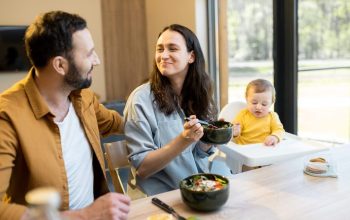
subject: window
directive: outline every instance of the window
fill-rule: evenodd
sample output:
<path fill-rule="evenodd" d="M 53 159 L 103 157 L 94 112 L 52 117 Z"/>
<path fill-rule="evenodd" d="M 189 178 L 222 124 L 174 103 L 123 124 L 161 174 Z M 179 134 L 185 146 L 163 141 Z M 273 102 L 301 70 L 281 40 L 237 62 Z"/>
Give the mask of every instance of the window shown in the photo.
<path fill-rule="evenodd" d="M 298 132 L 301 136 L 305 136 L 328 141 L 341 142 L 350 142 L 350 30 L 350 3 L 346 0 L 321 1 L 317 0 L 300 0 L 298 3 L 298 37 L 299 41 L 298 72 Z"/>
<path fill-rule="evenodd" d="M 227 17 L 228 43 L 229 86 L 228 102 L 245 100 L 245 89 L 247 84 L 252 80 L 259 78 L 267 79 L 273 82 L 273 25 L 272 0 L 229 0 L 227 3 Z"/>
<path fill-rule="evenodd" d="M 275 80 L 279 87 L 278 95 L 282 95 L 275 106 L 290 131 L 302 136 L 332 142 L 350 142 L 350 3 L 346 0 L 298 0 L 227 0 L 227 25 L 229 82 L 228 89 L 228 102 L 244 100 L 245 87 L 249 81 L 258 78 L 264 78 L 271 81 Z M 276 33 L 272 32 L 275 26 Z"/>

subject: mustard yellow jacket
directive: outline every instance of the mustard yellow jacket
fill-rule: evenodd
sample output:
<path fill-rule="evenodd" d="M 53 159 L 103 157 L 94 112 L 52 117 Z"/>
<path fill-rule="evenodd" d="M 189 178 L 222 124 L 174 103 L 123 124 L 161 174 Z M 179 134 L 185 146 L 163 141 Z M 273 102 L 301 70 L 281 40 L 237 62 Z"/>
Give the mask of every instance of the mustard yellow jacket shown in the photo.
<path fill-rule="evenodd" d="M 26 209 L 25 194 L 30 190 L 38 187 L 47 186 L 55 187 L 60 192 L 62 199 L 61 210 L 67 210 L 69 207 L 69 196 L 67 178 L 62 153 L 59 129 L 55 123 L 47 105 L 40 93 L 34 81 L 33 76 L 33 68 L 25 78 L 0 95 L 0 199 L 2 200 L 0 204 L 0 219 L 19 219 Z M 82 125 L 93 152 L 94 182 L 94 192 L 95 198 L 107 192 L 108 189 L 105 177 L 105 167 L 103 154 L 100 144 L 100 136 L 106 136 L 113 133 L 119 133 L 123 132 L 123 124 L 121 116 L 115 111 L 109 110 L 99 103 L 92 91 L 88 89 L 71 92 L 70 98 Z"/>

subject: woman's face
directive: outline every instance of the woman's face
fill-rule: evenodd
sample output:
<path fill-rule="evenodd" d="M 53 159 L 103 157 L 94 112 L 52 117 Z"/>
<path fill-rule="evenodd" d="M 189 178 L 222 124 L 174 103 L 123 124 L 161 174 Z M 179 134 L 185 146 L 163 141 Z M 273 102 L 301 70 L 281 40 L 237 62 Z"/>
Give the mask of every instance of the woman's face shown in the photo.
<path fill-rule="evenodd" d="M 184 80 L 186 76 L 188 70 L 189 64 L 194 62 L 194 56 L 193 51 L 189 52 L 187 50 L 186 43 L 184 37 L 179 33 L 175 31 L 167 30 L 160 35 L 159 39 L 158 37 L 156 48 L 155 59 L 157 67 L 161 74 L 167 77 L 171 80 L 181 79 Z"/>

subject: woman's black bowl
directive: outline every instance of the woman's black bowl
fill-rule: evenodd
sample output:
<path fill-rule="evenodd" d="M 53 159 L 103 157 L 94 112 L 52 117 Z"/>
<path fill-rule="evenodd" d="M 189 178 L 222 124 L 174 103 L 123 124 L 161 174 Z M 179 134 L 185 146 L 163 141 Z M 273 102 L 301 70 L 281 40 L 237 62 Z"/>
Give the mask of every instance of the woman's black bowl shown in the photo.
<path fill-rule="evenodd" d="M 232 123 L 224 121 L 213 121 L 208 123 L 218 128 L 214 128 L 211 126 L 207 126 L 203 125 L 204 130 L 204 134 L 200 141 L 202 141 L 209 144 L 225 144 L 229 142 L 231 140 L 233 131 L 232 128 Z"/>
<path fill-rule="evenodd" d="M 229 180 L 225 177 L 220 175 L 207 173 L 202 173 L 198 174 L 192 175 L 184 179 L 180 183 L 180 187 L 181 195 L 183 202 L 189 206 L 194 209 L 202 211 L 212 211 L 218 209 L 225 204 L 229 196 Z M 210 180 L 217 180 L 219 179 L 222 183 L 222 188 L 214 191 L 196 191 L 190 188 L 195 178 L 197 178 L 200 176 L 204 177 Z"/>

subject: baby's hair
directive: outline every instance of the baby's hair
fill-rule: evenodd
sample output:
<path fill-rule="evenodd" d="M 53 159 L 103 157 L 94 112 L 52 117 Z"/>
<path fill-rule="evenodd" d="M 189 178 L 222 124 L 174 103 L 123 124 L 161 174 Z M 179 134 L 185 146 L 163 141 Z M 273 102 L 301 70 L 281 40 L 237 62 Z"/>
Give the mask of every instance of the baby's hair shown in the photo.
<path fill-rule="evenodd" d="M 247 97 L 249 89 L 253 89 L 255 93 L 260 93 L 268 91 L 271 91 L 272 95 L 272 103 L 276 102 L 275 101 L 275 89 L 271 82 L 267 80 L 263 79 L 257 79 L 252 81 L 247 85 L 246 90 L 246 94 L 245 92 L 246 97 Z"/>

